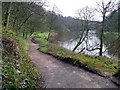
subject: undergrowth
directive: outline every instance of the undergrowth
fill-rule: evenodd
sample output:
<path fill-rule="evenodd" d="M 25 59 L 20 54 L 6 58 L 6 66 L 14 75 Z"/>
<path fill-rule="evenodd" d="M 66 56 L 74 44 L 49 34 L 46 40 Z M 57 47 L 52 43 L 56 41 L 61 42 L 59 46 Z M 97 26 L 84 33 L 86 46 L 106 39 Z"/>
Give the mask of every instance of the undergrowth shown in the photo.
<path fill-rule="evenodd" d="M 2 36 L 2 41 L 3 45 L 2 50 L 2 63 L 3 61 L 2 66 L 2 87 L 5 89 L 26 89 L 24 88 L 34 89 L 38 87 L 41 88 L 36 84 L 40 81 L 41 77 L 40 73 L 37 68 L 33 65 L 31 61 L 28 57 L 27 52 L 24 50 L 28 49 L 28 44 L 26 44 L 27 42 L 17 37 L 16 37 L 15 33 L 14 33 L 11 31 L 3 31 Z M 25 47 L 22 46 L 26 45 L 25 46 Z"/>

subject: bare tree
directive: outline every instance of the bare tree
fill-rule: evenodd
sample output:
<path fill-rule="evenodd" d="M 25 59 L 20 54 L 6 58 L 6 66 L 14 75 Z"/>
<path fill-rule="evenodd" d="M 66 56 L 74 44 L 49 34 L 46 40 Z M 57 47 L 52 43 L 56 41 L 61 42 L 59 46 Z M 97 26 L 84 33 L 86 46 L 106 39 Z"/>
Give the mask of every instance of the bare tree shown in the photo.
<path fill-rule="evenodd" d="M 120 2 L 119 0 L 118 11 L 118 33 L 120 33 Z M 118 53 L 118 57 L 120 60 L 120 50 Z M 119 38 L 120 41 L 120 34 L 118 38 Z M 120 62 L 120 61 L 119 60 L 119 62 Z M 120 71 L 120 70 L 119 69 L 119 71 Z"/>
<path fill-rule="evenodd" d="M 100 33 L 100 41 L 99 52 L 99 56 L 102 56 L 103 50 L 103 38 L 104 36 L 103 33 L 104 35 L 105 25 L 106 27 L 105 23 L 105 19 L 108 12 L 112 12 L 114 9 L 116 5 L 116 3 L 115 5 L 116 0 L 112 1 L 114 0 L 108 0 L 110 1 L 106 2 L 102 0 L 100 3 L 97 3 L 98 7 L 96 10 L 98 12 L 102 14 L 102 27 Z"/>
<path fill-rule="evenodd" d="M 93 13 L 94 11 L 88 7 L 86 7 L 78 11 L 78 17 L 80 21 L 81 26 L 80 33 L 79 40 L 76 46 L 74 47 L 73 52 L 79 47 L 77 46 L 80 46 L 83 42 L 84 41 L 85 41 L 86 36 L 87 38 L 88 32 L 90 29 L 90 21 L 94 20 L 93 19 L 93 15 L 94 17 Z M 86 48 L 84 48 L 79 52 L 81 52 Z"/>

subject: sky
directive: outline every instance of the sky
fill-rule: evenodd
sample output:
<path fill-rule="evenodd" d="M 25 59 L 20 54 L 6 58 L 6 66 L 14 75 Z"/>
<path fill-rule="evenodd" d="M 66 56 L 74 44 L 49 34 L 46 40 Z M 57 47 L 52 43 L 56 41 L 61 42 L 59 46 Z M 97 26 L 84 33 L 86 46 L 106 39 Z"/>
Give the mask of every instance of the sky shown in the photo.
<path fill-rule="evenodd" d="M 97 6 L 96 2 L 100 2 L 101 0 L 47 0 L 48 8 L 47 6 L 48 11 L 49 9 L 52 10 L 53 6 L 55 6 L 61 11 L 63 16 L 69 16 L 76 17 L 77 15 L 77 10 L 84 8 L 86 6 L 88 6 L 92 8 L 97 8 Z M 99 13 L 95 13 L 95 19 L 101 21 L 102 17 L 101 19 L 101 14 Z M 110 1 L 108 0 L 103 0 L 105 2 Z"/>
<path fill-rule="evenodd" d="M 48 0 L 48 4 L 51 5 L 47 8 L 51 9 L 55 4 L 57 6 L 59 10 L 63 12 L 63 15 L 67 16 L 71 15 L 69 16 L 74 16 L 76 11 L 77 10 L 86 6 L 93 6 L 95 5 L 92 5 L 96 3 L 94 1 L 96 0 Z"/>

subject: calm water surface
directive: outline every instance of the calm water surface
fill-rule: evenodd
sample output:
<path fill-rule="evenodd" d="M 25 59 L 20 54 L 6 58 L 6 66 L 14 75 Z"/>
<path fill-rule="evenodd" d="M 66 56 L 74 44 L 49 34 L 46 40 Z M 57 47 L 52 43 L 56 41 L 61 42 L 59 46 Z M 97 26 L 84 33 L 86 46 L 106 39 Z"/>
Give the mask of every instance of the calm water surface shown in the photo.
<path fill-rule="evenodd" d="M 81 52 L 88 55 L 92 55 L 97 56 L 99 55 L 99 50 L 98 49 L 93 51 L 88 51 L 92 49 L 98 48 L 100 43 L 100 39 L 98 38 L 96 33 L 94 32 L 96 31 L 89 31 L 88 33 L 88 37 L 86 37 L 84 42 L 74 51 L 76 52 L 80 52 L 84 47 L 85 49 Z M 61 37 L 63 38 L 58 40 L 59 45 L 63 47 L 72 51 L 73 49 L 77 44 L 79 40 L 79 38 L 76 38 L 76 39 L 72 37 L 73 38 L 66 39 L 66 36 L 69 37 L 67 36 L 71 37 L 69 35 L 65 35 L 65 36 Z M 107 48 L 104 43 L 103 46 L 103 53 L 104 51 L 103 56 L 110 57 L 112 56 L 110 55 L 109 55 L 107 50 L 106 50 Z"/>

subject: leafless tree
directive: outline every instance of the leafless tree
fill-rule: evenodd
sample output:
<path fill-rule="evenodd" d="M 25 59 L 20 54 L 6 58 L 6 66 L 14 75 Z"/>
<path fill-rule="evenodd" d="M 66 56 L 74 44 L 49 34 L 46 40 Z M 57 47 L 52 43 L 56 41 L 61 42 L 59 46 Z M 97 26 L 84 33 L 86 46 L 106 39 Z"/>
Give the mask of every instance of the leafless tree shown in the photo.
<path fill-rule="evenodd" d="M 98 9 L 97 7 L 96 11 L 102 14 L 102 27 L 100 33 L 100 41 L 99 52 L 99 56 L 102 56 L 103 50 L 103 40 L 104 34 L 103 36 L 105 28 L 106 24 L 105 26 L 105 20 L 107 13 L 111 12 L 116 8 L 114 7 L 118 5 L 114 3 L 116 3 L 116 0 L 112 1 L 114 0 L 110 0 L 106 2 L 103 0 L 100 1 L 102 2 L 98 3 L 97 1 Z"/>
<path fill-rule="evenodd" d="M 120 2 L 119 0 L 118 11 L 118 33 L 120 33 Z M 120 58 L 120 50 L 118 53 L 118 58 Z M 119 36 L 119 41 L 120 39 L 120 34 Z M 119 60 L 119 62 L 120 62 L 120 61 Z"/>
<path fill-rule="evenodd" d="M 94 14 L 93 13 L 94 11 L 88 7 L 86 7 L 78 11 L 78 18 L 80 21 L 81 26 L 80 33 L 79 40 L 76 46 L 74 47 L 73 52 L 79 47 L 77 46 L 79 46 L 84 42 L 86 37 L 87 37 L 88 33 L 88 32 L 90 29 L 90 20 L 91 22 L 94 18 Z M 79 52 L 81 52 L 86 48 L 84 48 Z"/>

